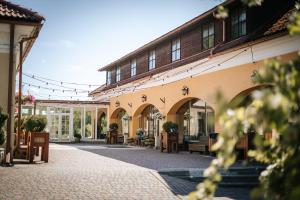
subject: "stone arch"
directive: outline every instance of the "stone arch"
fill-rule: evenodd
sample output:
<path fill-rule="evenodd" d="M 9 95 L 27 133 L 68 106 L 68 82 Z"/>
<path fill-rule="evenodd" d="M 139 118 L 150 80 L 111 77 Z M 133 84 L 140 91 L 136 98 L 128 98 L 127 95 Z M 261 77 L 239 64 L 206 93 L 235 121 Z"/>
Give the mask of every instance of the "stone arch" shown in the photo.
<path fill-rule="evenodd" d="M 203 136 L 208 136 L 208 134 L 214 132 L 215 130 L 214 114 L 215 112 L 212 106 L 207 102 L 197 97 L 186 97 L 181 99 L 174 104 L 167 113 L 167 120 L 172 121 L 177 123 L 179 128 L 179 143 L 186 144 L 187 141 L 192 140 L 199 140 Z M 183 147 L 186 149 L 188 147 Z"/>
<path fill-rule="evenodd" d="M 232 97 L 230 101 L 229 102 L 230 105 L 235 105 L 245 103 L 245 101 L 247 101 L 252 93 L 257 90 L 261 90 L 266 88 L 273 87 L 270 85 L 264 84 L 266 85 L 258 85 L 251 87 L 245 89 L 241 91 Z"/>
<path fill-rule="evenodd" d="M 153 106 L 158 112 L 159 113 L 162 115 L 162 113 L 156 105 L 149 103 L 145 103 L 141 105 L 133 112 L 132 121 L 132 133 L 131 137 L 135 137 L 136 135 L 136 130 L 139 128 L 145 129 L 145 123 L 149 122 L 148 121 L 148 118 L 146 121 L 148 122 L 144 122 L 145 118 L 144 114 L 143 113 L 149 106 Z M 152 136 L 154 131 L 149 129 L 148 131 L 147 129 L 147 134 L 151 132 L 151 134 Z M 159 130 L 159 127 L 156 127 L 156 124 L 152 127 L 156 129 L 154 130 Z"/>
<path fill-rule="evenodd" d="M 194 99 L 198 99 L 201 100 L 200 98 L 196 97 L 188 97 L 181 99 L 178 101 L 173 105 L 172 106 L 167 113 L 167 118 L 169 115 L 173 115 L 176 114 L 177 110 L 184 104 L 189 101 Z M 171 121 L 173 120 L 171 119 L 170 119 Z"/>
<path fill-rule="evenodd" d="M 112 113 L 110 117 L 110 124 L 113 123 L 117 123 L 119 128 L 118 129 L 118 134 L 122 135 L 129 134 L 128 132 L 130 131 L 129 128 L 129 123 L 128 119 L 124 120 L 124 115 L 127 115 L 128 117 L 128 113 L 124 108 L 120 107 L 116 109 L 112 112 Z M 122 113 L 122 116 L 119 114 Z"/>
<path fill-rule="evenodd" d="M 111 121 L 112 120 L 116 119 L 119 112 L 122 111 L 126 111 L 124 112 L 129 113 L 122 107 L 118 107 L 120 108 L 115 109 L 110 116 Z"/>

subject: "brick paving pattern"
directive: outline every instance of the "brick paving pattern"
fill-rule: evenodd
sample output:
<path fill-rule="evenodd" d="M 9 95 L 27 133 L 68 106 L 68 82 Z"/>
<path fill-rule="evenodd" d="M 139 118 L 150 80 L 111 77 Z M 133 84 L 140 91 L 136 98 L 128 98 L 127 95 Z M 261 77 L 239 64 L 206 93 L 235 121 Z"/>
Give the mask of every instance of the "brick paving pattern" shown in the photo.
<path fill-rule="evenodd" d="M 184 180 L 166 176 L 160 176 L 156 170 L 164 168 L 182 168 L 205 167 L 208 165 L 211 158 L 202 156 L 195 154 L 190 155 L 186 153 L 172 154 L 160 153 L 160 151 L 141 148 L 120 148 L 123 146 L 91 145 L 64 145 L 50 144 L 49 164 L 17 164 L 13 167 L 8 168 L 0 167 L 0 200 L 11 200 L 18 199 L 23 200 L 46 199 L 70 199 L 74 200 L 79 199 L 105 199 L 109 200 L 120 199 L 150 199 L 148 200 L 180 199 L 185 198 L 187 194 L 195 188 L 196 184 Z M 238 199 L 244 199 L 246 193 L 238 189 L 229 189 L 228 196 L 220 195 L 224 200 L 231 196 Z M 244 193 L 240 196 L 232 196 L 230 192 L 235 193 Z"/>

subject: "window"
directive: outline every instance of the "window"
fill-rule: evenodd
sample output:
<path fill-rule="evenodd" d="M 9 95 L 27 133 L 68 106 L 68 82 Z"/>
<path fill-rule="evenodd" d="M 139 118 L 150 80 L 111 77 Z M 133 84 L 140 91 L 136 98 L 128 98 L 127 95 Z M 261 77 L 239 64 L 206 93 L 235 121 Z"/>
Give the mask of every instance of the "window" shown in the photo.
<path fill-rule="evenodd" d="M 111 71 L 107 71 L 107 85 L 110 85 L 111 83 Z"/>
<path fill-rule="evenodd" d="M 172 62 L 180 59 L 180 39 L 175 39 L 177 40 L 173 40 L 172 43 Z"/>
<path fill-rule="evenodd" d="M 213 47 L 214 45 L 214 24 L 213 22 L 208 24 L 207 24 L 203 26 L 202 37 L 202 45 L 203 49 L 208 49 Z"/>
<path fill-rule="evenodd" d="M 120 67 L 117 67 L 116 72 L 116 82 L 119 82 L 120 81 L 120 77 L 121 73 Z"/>
<path fill-rule="evenodd" d="M 151 51 L 150 50 L 149 57 L 149 70 L 155 69 L 155 60 L 156 62 L 155 57 L 155 50 Z"/>
<path fill-rule="evenodd" d="M 136 75 L 136 59 L 133 59 L 131 62 L 131 77 Z"/>
<path fill-rule="evenodd" d="M 232 39 L 233 39 L 237 38 L 246 34 L 246 10 L 244 9 L 237 9 L 232 12 L 231 19 L 231 35 Z"/>

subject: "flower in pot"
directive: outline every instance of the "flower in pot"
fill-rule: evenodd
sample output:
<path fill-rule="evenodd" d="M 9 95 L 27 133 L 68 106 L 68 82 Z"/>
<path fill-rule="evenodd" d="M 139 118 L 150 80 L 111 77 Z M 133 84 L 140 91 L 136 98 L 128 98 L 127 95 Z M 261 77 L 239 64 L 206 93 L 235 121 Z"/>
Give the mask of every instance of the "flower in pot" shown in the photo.
<path fill-rule="evenodd" d="M 8 117 L 7 115 L 2 112 L 2 108 L 0 106 L 0 145 L 2 145 L 5 141 L 5 134 L 3 128 Z"/>
<path fill-rule="evenodd" d="M 163 129 L 166 133 L 170 134 L 179 132 L 178 131 L 178 124 L 174 123 L 170 121 L 168 121 L 164 123 L 163 125 Z"/>

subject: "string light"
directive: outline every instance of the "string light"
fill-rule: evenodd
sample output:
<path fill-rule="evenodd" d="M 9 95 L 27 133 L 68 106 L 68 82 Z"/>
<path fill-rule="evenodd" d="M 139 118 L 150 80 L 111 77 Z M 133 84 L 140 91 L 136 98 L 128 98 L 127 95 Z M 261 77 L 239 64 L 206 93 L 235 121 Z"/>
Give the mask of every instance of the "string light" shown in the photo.
<path fill-rule="evenodd" d="M 60 81 L 60 84 L 53 83 L 49 83 L 49 82 L 35 77 L 25 73 L 22 74 L 27 77 L 35 80 L 46 84 L 47 85 L 51 85 L 56 86 L 62 88 L 64 88 L 72 90 L 77 90 L 77 88 L 64 86 L 62 81 L 61 83 Z"/>
<path fill-rule="evenodd" d="M 41 89 L 49 90 L 55 92 L 55 91 L 68 92 L 72 92 L 76 93 L 74 92 L 81 93 L 87 93 L 90 91 L 86 90 L 79 90 L 73 91 L 75 90 L 70 90 L 55 88 L 45 87 L 38 85 L 32 84 L 25 82 L 23 82 L 24 85 L 28 85 L 29 87 L 33 87 Z"/>
<path fill-rule="evenodd" d="M 35 75 L 34 74 L 24 73 L 22 74 L 25 75 L 35 79 L 40 79 L 48 81 L 57 82 L 55 83 L 60 83 L 61 85 L 65 84 L 72 85 L 83 86 L 87 86 L 91 87 L 93 86 L 98 87 L 102 85 L 92 84 L 80 83 L 70 82 L 60 81 L 44 77 Z"/>

